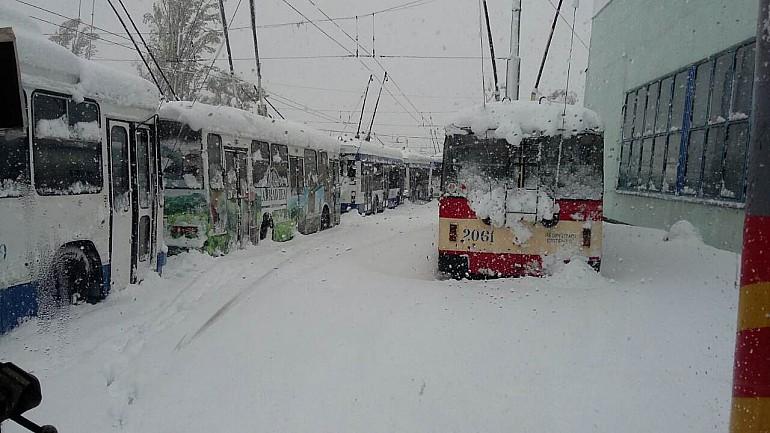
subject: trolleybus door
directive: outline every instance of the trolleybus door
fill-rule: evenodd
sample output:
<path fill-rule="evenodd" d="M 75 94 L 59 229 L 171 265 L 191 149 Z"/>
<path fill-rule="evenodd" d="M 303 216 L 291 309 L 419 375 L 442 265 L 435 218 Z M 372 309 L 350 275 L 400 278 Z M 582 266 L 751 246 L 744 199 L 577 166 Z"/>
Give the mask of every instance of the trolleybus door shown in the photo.
<path fill-rule="evenodd" d="M 111 167 L 110 171 L 111 199 L 112 203 L 110 251 L 111 275 L 111 283 L 121 286 L 141 280 L 152 267 L 152 251 L 157 240 L 153 238 L 156 214 L 156 197 L 154 185 L 157 177 L 152 174 L 156 172 L 154 145 L 150 129 L 146 127 L 133 127 L 127 122 L 108 120 Z"/>
<path fill-rule="evenodd" d="M 154 184 L 158 178 L 155 174 L 155 140 L 147 126 L 138 124 L 134 129 L 134 140 L 132 144 L 132 154 L 135 162 L 132 166 L 132 174 L 134 178 L 132 191 L 134 196 L 133 203 L 138 204 L 135 208 L 134 241 L 134 261 L 135 277 L 133 282 L 142 280 L 152 268 L 152 253 L 155 241 L 154 236 L 156 224 L 156 197 Z"/>
<path fill-rule="evenodd" d="M 248 157 L 248 151 L 244 149 L 225 148 L 225 183 L 228 205 L 229 224 L 228 231 L 233 235 L 233 239 L 237 242 L 240 248 L 245 247 L 249 240 L 248 196 L 248 179 L 247 175 Z"/>

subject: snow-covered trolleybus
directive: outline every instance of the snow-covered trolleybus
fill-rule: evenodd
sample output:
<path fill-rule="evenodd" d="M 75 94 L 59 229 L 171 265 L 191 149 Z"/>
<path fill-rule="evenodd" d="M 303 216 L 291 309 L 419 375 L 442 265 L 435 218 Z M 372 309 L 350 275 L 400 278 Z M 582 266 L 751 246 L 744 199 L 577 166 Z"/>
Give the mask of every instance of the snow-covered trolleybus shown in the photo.
<path fill-rule="evenodd" d="M 23 318 L 75 301 L 97 302 L 113 290 L 141 280 L 148 272 L 162 264 L 164 258 L 157 255 L 162 246 L 158 222 L 162 217 L 156 143 L 155 116 L 159 95 L 152 84 L 136 76 L 127 74 L 78 58 L 69 51 L 45 39 L 32 21 L 5 7 L 0 7 L 0 27 L 12 27 L 15 34 L 28 127 L 0 133 L 0 333 L 12 328 Z M 3 50 L 3 82 L 8 84 L 17 78 L 9 76 L 8 50 Z M 2 94 L 4 105 L 10 96 Z"/>
<path fill-rule="evenodd" d="M 369 214 L 382 211 L 387 207 L 395 207 L 402 202 L 404 175 L 403 156 L 400 150 L 369 142 L 355 139 L 351 141 L 343 142 L 340 149 L 341 171 L 341 210 L 345 212 L 356 208 L 360 214 Z"/>
<path fill-rule="evenodd" d="M 603 133 L 599 117 L 590 110 L 563 104 L 514 101 L 490 104 L 462 113 L 446 129 L 442 185 L 439 215 L 439 270 L 460 277 L 541 275 L 548 264 L 560 261 L 582 259 L 598 270 L 601 261 L 603 176 Z"/>
<path fill-rule="evenodd" d="M 404 193 L 404 197 L 409 198 L 411 202 L 425 202 L 430 200 L 430 184 L 431 162 L 431 156 L 409 151 L 403 151 L 403 155 L 405 168 Z"/>
<path fill-rule="evenodd" d="M 273 241 L 287 241 L 293 237 L 294 228 L 304 235 L 339 224 L 339 142 L 307 127 L 286 121 L 269 119 L 240 109 L 187 102 L 169 102 L 160 107 L 160 136 L 165 192 L 165 240 L 171 249 L 203 249 L 212 254 L 219 254 L 266 238 L 272 229 Z"/>

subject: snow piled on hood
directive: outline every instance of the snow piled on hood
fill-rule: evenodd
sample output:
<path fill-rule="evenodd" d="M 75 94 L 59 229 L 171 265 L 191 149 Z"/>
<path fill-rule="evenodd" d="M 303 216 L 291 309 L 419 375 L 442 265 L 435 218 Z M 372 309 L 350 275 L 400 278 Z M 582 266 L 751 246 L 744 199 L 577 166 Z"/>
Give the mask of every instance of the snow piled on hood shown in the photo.
<path fill-rule="evenodd" d="M 15 35 L 23 83 L 27 86 L 41 79 L 56 82 L 59 90 L 71 92 L 77 103 L 87 96 L 102 101 L 109 101 L 119 105 L 153 110 L 157 107 L 160 95 L 156 87 L 151 83 L 138 76 L 115 70 L 92 61 L 79 58 L 68 50 L 47 39 L 33 20 L 6 5 L 0 5 L 0 27 L 12 27 Z"/>
<path fill-rule="evenodd" d="M 339 154 L 340 142 L 312 128 L 296 123 L 284 120 L 270 119 L 251 112 L 232 107 L 210 105 L 198 102 L 172 101 L 163 104 L 158 111 L 160 117 L 167 120 L 176 121 L 186 124 L 192 129 L 198 131 L 204 128 L 208 131 L 261 141 L 291 145 L 303 148 L 310 148 L 327 151 L 331 155 Z"/>
<path fill-rule="evenodd" d="M 517 147 L 525 136 L 556 135 L 560 133 L 565 137 L 588 131 L 602 131 L 603 127 L 599 116 L 591 110 L 580 107 L 558 103 L 546 102 L 540 103 L 532 101 L 505 101 L 489 103 L 461 112 L 455 118 L 446 128 L 447 134 L 468 134 L 467 128 L 480 137 L 503 139 Z M 486 135 L 491 131 L 492 135 Z"/>

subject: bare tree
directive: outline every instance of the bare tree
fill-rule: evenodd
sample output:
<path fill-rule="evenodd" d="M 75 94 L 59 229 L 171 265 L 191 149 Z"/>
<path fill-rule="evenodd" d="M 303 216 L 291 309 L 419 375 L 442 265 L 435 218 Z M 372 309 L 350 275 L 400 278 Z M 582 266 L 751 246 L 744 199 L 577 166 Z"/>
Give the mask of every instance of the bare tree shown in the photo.
<path fill-rule="evenodd" d="M 68 19 L 59 26 L 55 34 L 50 36 L 50 40 L 72 51 L 75 55 L 89 59 L 96 54 L 97 49 L 94 43 L 100 37 L 89 26 L 76 19 Z"/>

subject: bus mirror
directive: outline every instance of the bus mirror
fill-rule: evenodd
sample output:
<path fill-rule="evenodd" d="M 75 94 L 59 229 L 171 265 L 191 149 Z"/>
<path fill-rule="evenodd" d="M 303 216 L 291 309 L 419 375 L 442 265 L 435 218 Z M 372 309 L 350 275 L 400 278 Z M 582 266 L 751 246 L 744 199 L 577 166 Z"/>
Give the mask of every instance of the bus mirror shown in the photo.
<path fill-rule="evenodd" d="M 24 107 L 20 72 L 16 44 L 16 39 L 12 28 L 0 28 L 0 98 L 3 102 L 0 106 L 0 130 L 9 129 L 24 129 L 26 126 L 26 115 Z"/>
<path fill-rule="evenodd" d="M 42 400 L 40 384 L 37 378 L 11 363 L 0 363 L 0 423 L 8 419 L 17 417 L 29 410 L 38 406 Z"/>

